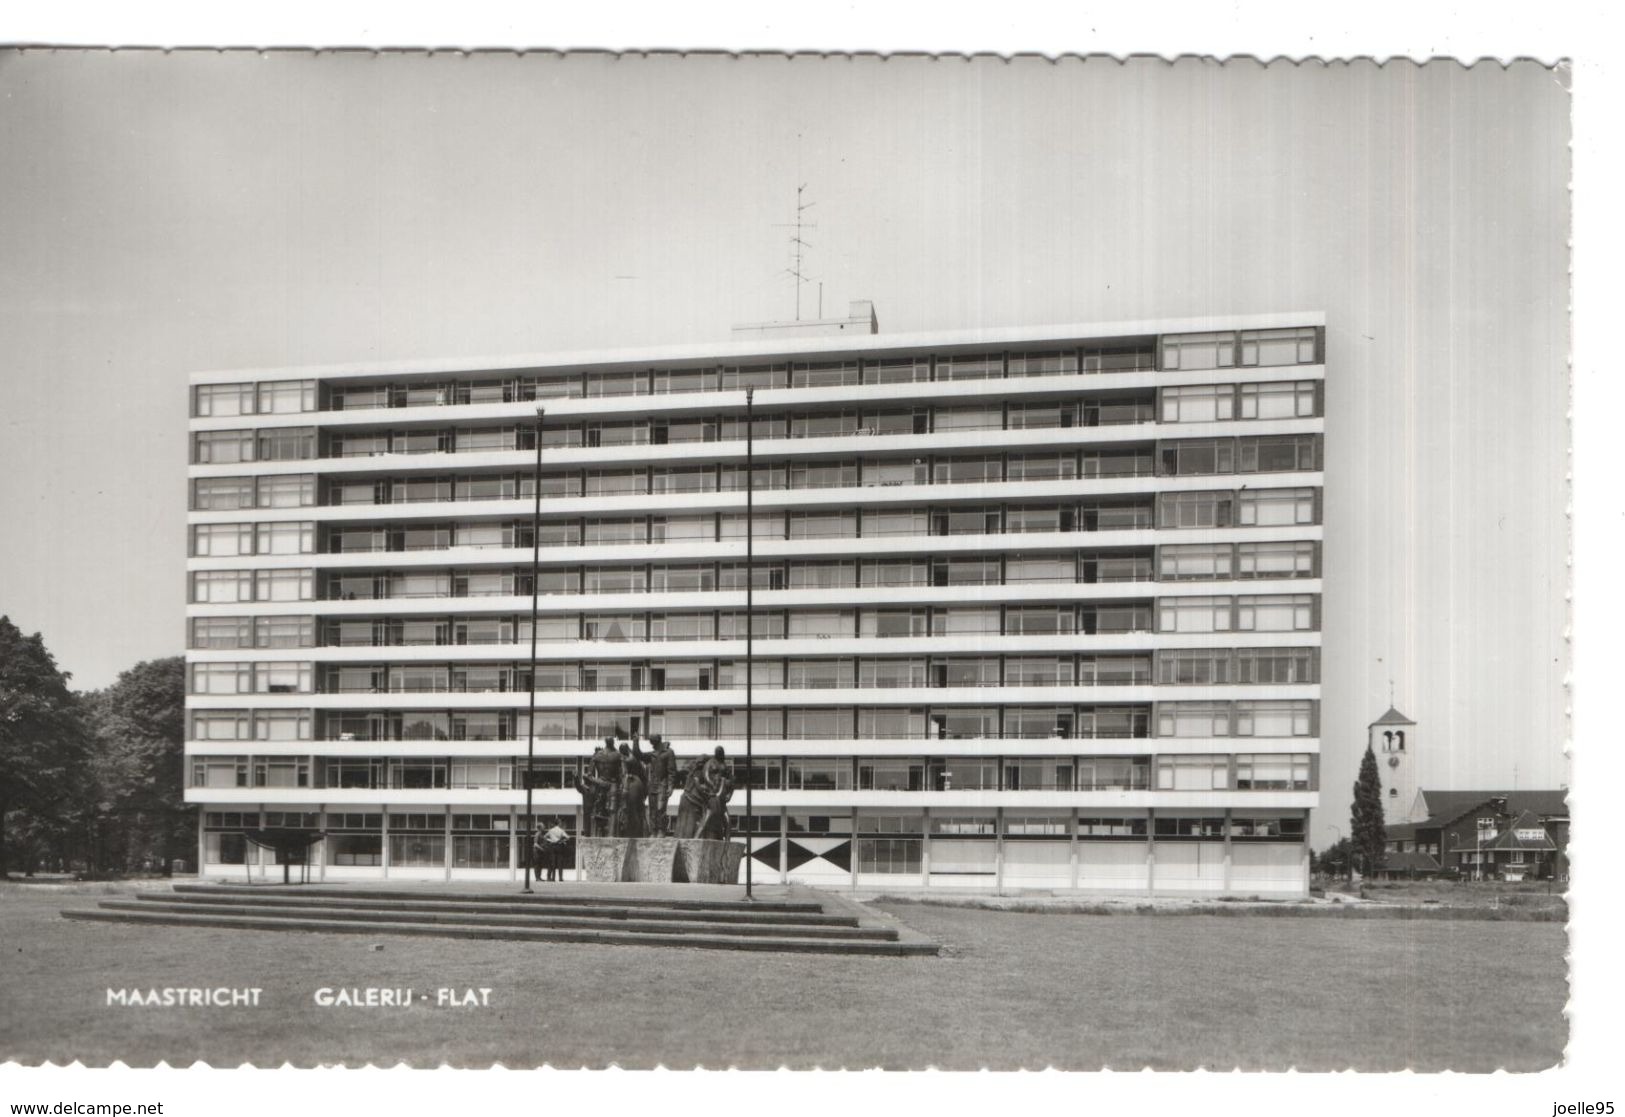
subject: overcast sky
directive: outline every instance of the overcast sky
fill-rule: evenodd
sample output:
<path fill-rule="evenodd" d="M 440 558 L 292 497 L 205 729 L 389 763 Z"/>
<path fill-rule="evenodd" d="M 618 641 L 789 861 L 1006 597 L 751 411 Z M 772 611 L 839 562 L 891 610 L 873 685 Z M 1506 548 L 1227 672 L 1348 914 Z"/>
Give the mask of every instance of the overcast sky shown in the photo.
<path fill-rule="evenodd" d="M 79 686 L 103 686 L 136 661 L 183 650 L 186 373 L 191 370 L 718 341 L 733 323 L 789 316 L 784 233 L 798 182 L 816 202 L 808 270 L 823 281 L 826 309 L 873 297 L 884 332 L 1322 309 L 1328 318 L 1323 794 L 1335 805 L 1353 777 L 1366 726 L 1394 699 L 1415 720 L 1423 785 L 1553 787 L 1569 779 L 1564 756 L 1568 93 L 1563 77 L 1538 66 L 1206 63 L 877 60 L 27 52 L 0 59 L 0 376 L 0 611 L 44 638 Z"/>

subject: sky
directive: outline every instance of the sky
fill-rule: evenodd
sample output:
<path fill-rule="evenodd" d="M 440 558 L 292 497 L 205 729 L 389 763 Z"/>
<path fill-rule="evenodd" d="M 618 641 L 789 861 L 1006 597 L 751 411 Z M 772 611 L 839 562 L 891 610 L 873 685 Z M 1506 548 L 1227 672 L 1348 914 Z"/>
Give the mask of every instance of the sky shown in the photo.
<path fill-rule="evenodd" d="M 1369 723 L 1393 701 L 1412 718 L 1423 787 L 1566 786 L 1568 282 L 1569 93 L 1565 74 L 1533 64 L 1369 64 L 879 58 L 104 52 L 28 51 L 0 55 L 0 517 L 0 612 L 44 639 L 79 687 L 102 687 L 139 660 L 183 651 L 187 372 L 723 341 L 731 324 L 790 316 L 786 229 L 798 184 L 815 203 L 807 270 L 822 282 L 826 310 L 873 298 L 883 333 L 1304 310 L 1328 315 L 1322 817 L 1337 825 Z"/>

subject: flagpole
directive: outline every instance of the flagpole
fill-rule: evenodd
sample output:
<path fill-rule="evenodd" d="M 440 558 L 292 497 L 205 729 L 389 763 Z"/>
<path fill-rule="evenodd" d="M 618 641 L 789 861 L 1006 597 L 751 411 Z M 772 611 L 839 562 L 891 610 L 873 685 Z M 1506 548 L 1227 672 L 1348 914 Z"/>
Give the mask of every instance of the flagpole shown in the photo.
<path fill-rule="evenodd" d="M 745 849 L 745 895 L 747 900 L 753 899 L 753 800 L 753 704 L 754 660 L 753 656 L 754 602 L 754 435 L 753 388 L 746 388 L 747 444 L 747 505 L 746 528 L 747 549 L 746 624 L 746 796 Z"/>
<path fill-rule="evenodd" d="M 535 437 L 535 464 L 533 478 L 533 554 L 531 571 L 532 587 L 529 688 L 529 714 L 527 744 L 527 761 L 525 773 L 525 834 L 522 849 L 525 860 L 524 894 L 532 894 L 532 863 L 534 859 L 534 828 L 533 805 L 536 690 L 536 667 L 539 601 L 539 564 L 542 443 L 542 428 L 545 408 L 538 406 L 536 410 Z"/>

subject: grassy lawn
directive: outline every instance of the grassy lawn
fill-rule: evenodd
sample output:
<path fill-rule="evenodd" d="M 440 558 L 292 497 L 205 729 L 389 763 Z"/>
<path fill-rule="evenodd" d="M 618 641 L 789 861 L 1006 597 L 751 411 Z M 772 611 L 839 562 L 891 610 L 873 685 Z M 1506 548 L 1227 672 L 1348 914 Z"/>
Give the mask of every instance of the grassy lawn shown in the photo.
<path fill-rule="evenodd" d="M 377 951 L 370 936 L 139 927 L 62 920 L 59 908 L 96 903 L 97 893 L 13 886 L 0 889 L 0 1060 L 239 1065 L 383 1064 L 509 1066 L 981 1067 L 1300 1069 L 1536 1070 L 1559 1062 L 1566 1041 L 1564 927 L 1550 923 L 1074 915 L 987 911 L 890 902 L 880 906 L 947 947 L 934 959 L 829 958 L 652 948 L 388 938 Z M 492 987 L 491 1008 L 323 1009 L 311 999 L 318 987 Z M 105 1006 L 107 987 L 262 986 L 261 1008 L 166 1009 Z"/>

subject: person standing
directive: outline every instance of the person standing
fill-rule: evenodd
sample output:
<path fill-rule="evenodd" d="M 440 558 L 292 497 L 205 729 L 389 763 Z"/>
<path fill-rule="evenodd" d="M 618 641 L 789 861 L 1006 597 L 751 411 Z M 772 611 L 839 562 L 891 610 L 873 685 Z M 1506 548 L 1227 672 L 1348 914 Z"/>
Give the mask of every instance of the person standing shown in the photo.
<path fill-rule="evenodd" d="M 561 880 L 565 850 L 569 840 L 569 836 L 555 816 L 549 828 L 542 836 L 547 874 L 547 880 L 557 882 Z"/>

